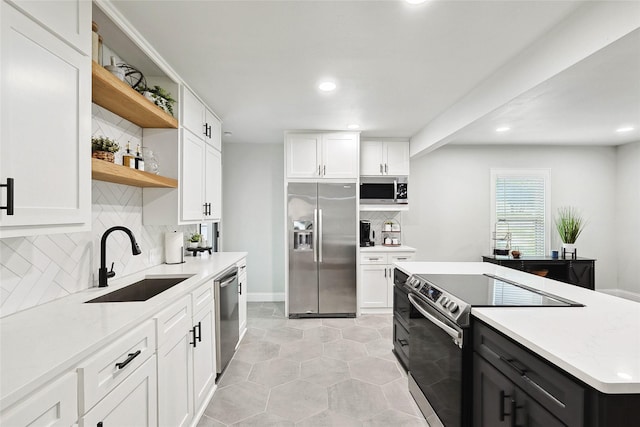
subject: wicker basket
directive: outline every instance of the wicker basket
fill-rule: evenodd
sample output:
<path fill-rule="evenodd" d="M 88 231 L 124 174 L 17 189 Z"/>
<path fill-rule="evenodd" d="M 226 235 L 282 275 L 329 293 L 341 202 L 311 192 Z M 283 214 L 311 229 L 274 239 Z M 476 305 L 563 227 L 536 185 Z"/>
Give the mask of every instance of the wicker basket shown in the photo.
<path fill-rule="evenodd" d="M 108 161 L 112 163 L 114 163 L 114 153 L 105 151 L 93 151 L 92 153 L 92 157 L 95 158 L 102 160 Z"/>

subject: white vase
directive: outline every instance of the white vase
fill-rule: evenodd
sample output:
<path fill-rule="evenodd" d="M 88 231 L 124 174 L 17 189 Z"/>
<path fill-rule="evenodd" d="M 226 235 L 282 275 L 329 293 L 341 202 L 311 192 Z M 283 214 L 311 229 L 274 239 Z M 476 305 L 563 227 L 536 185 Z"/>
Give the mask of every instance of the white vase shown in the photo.
<path fill-rule="evenodd" d="M 562 252 L 563 258 L 567 258 L 565 257 L 570 254 L 571 257 L 577 257 L 576 252 L 576 245 L 572 243 L 563 243 L 562 246 Z"/>

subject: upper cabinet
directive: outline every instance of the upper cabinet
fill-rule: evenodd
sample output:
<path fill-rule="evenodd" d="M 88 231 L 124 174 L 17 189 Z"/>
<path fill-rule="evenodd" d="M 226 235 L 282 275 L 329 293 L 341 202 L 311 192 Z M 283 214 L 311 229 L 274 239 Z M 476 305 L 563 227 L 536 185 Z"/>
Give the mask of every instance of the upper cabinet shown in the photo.
<path fill-rule="evenodd" d="M 8 0 L 13 4 L 31 18 L 63 39 L 69 44 L 81 52 L 89 56 L 91 55 L 91 28 L 92 2 L 84 0 L 54 0 L 44 1 L 22 0 Z"/>
<path fill-rule="evenodd" d="M 396 176 L 400 176 L 409 175 L 409 162 L 410 154 L 408 141 L 393 141 L 371 140 L 366 140 L 361 142 L 360 157 L 360 176 L 379 176 L 383 175 Z"/>
<path fill-rule="evenodd" d="M 15 2 L 36 20 L 4 1 L 1 3 L 0 72 L 1 85 L 0 110 L 1 133 L 0 142 L 0 185 L 0 206 L 12 206 L 12 216 L 7 209 L 0 210 L 0 238 L 64 232 L 84 231 L 90 229 L 91 211 L 91 156 L 90 152 L 91 124 L 91 58 L 84 52 L 86 44 L 90 44 L 90 5 L 87 13 L 85 2 L 50 2 L 62 8 L 52 8 L 48 2 Z M 75 36 L 67 38 L 68 32 L 57 30 L 67 25 L 83 29 Z M 66 16 L 66 9 L 73 6 L 75 16 Z M 65 24 L 65 17 L 71 21 Z"/>
<path fill-rule="evenodd" d="M 217 117 L 188 89 L 183 86 L 182 91 L 182 104 L 183 104 L 181 121 L 184 127 L 200 137 L 206 142 L 221 152 L 221 124 Z"/>
<path fill-rule="evenodd" d="M 359 134 L 354 132 L 309 133 L 288 132 L 285 136 L 285 150 L 286 178 L 291 179 L 301 178 L 316 179 L 354 179 L 358 177 Z"/>

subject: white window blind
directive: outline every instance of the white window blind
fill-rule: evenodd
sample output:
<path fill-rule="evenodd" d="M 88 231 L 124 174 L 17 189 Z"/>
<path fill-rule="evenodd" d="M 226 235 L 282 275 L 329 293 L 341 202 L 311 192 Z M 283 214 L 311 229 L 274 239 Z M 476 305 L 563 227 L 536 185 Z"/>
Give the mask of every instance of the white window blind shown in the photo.
<path fill-rule="evenodd" d="M 547 185 L 548 173 L 528 174 L 500 173 L 496 172 L 494 176 L 494 186 L 495 203 L 494 219 L 498 222 L 497 232 L 511 232 L 511 249 L 517 249 L 525 256 L 545 256 L 547 243 L 545 238 L 548 234 L 546 230 L 547 194 Z"/>

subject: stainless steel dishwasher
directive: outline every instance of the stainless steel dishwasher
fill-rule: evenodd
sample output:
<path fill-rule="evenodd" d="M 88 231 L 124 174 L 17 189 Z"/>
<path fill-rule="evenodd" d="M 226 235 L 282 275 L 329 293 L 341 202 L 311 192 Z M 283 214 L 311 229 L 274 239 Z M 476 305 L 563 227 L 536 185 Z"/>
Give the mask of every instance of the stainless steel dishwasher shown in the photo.
<path fill-rule="evenodd" d="M 238 277 L 238 268 L 234 266 L 224 272 L 214 280 L 216 312 L 216 361 L 218 378 L 223 371 L 233 356 L 239 340 L 239 300 Z"/>

